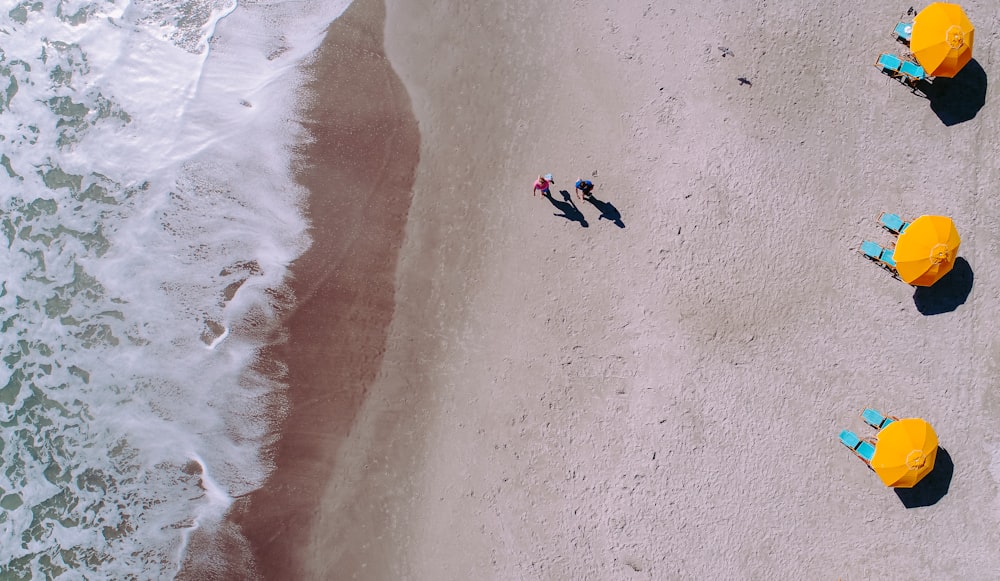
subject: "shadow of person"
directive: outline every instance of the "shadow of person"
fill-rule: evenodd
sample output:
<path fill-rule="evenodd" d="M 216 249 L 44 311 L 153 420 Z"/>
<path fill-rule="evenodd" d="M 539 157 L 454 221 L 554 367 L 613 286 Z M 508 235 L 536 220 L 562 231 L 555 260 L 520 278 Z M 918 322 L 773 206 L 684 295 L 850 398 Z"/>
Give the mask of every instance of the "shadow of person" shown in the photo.
<path fill-rule="evenodd" d="M 951 271 L 930 287 L 916 287 L 913 296 L 914 303 L 918 311 L 925 316 L 940 314 L 954 311 L 965 302 L 971 291 L 974 280 L 974 275 L 970 265 L 964 258 L 958 256 Z"/>
<path fill-rule="evenodd" d="M 571 221 L 580 223 L 581 227 L 587 228 L 589 225 L 581 211 L 574 204 L 571 196 L 568 191 L 560 190 L 564 201 L 558 200 L 547 193 L 543 194 L 556 208 L 563 213 L 553 215 L 565 218 Z"/>
<path fill-rule="evenodd" d="M 988 82 L 986 72 L 976 60 L 972 59 L 952 78 L 938 77 L 932 83 L 922 82 L 918 89 L 929 99 L 931 109 L 947 127 L 974 119 L 985 103 Z"/>
<path fill-rule="evenodd" d="M 912 488 L 895 488 L 894 491 L 906 508 L 916 508 L 930 506 L 937 503 L 947 494 L 954 471 L 954 465 L 949 453 L 943 448 L 939 446 L 933 470 Z"/>
<path fill-rule="evenodd" d="M 613 204 L 598 199 L 592 195 L 590 195 L 584 199 L 596 207 L 601 213 L 598 219 L 605 219 L 613 223 L 620 228 L 626 228 L 621 218 L 621 214 Z"/>

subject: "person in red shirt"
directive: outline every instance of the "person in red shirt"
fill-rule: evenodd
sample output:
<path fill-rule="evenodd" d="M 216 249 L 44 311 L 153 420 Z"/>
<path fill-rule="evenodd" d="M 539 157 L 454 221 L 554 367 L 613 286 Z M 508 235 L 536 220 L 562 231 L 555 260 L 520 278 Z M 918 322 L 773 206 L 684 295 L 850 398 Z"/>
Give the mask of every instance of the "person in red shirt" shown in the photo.
<path fill-rule="evenodd" d="M 545 176 L 538 175 L 538 178 L 534 184 L 533 195 L 537 195 L 540 190 L 543 196 L 551 196 L 550 185 L 555 183 L 550 173 Z"/>

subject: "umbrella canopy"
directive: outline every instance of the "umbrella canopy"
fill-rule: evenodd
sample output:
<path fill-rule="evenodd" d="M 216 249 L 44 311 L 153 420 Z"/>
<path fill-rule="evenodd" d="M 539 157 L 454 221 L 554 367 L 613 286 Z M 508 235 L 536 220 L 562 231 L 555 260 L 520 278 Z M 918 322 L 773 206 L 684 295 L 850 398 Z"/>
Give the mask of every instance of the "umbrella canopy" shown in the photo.
<path fill-rule="evenodd" d="M 929 423 L 920 418 L 908 418 L 892 422 L 878 433 L 875 451 L 871 461 L 871 466 L 886 486 L 902 488 L 911 488 L 933 470 L 938 448 L 938 440 L 935 432 Z"/>
<path fill-rule="evenodd" d="M 961 7 L 961 5 L 937 2 L 931 4 L 915 16 L 913 25 L 910 50 L 929 76 L 953 77 L 971 60 L 974 32 L 974 28 Z"/>
<path fill-rule="evenodd" d="M 899 237 L 893 255 L 897 270 L 903 281 L 915 286 L 931 286 L 952 269 L 960 243 L 960 237 L 951 219 L 943 216 L 920 216 L 907 227 Z"/>

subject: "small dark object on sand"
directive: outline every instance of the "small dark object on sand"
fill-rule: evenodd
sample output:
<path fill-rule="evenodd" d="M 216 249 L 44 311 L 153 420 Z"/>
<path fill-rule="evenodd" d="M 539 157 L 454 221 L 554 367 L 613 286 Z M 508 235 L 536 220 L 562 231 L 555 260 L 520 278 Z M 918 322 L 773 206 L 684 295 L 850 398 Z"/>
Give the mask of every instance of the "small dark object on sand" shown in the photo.
<path fill-rule="evenodd" d="M 752 82 L 748 79 L 745 77 L 738 77 L 737 79 L 742 87 L 744 85 L 751 86 L 752 88 Z"/>
<path fill-rule="evenodd" d="M 719 46 L 718 49 L 722 52 L 722 56 L 723 58 L 727 56 L 735 56 L 733 52 L 727 47 Z"/>

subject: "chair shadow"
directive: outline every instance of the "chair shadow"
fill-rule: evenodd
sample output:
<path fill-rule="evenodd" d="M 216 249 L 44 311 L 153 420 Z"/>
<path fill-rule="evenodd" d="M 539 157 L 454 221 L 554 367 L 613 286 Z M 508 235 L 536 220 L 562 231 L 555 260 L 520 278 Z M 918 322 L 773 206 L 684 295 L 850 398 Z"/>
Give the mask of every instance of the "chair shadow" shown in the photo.
<path fill-rule="evenodd" d="M 914 292 L 913 297 L 914 304 L 919 312 L 926 316 L 941 314 L 954 311 L 967 300 L 974 283 L 974 275 L 970 265 L 964 258 L 958 256 L 951 271 L 930 287 L 917 287 Z"/>
<path fill-rule="evenodd" d="M 911 489 L 895 488 L 894 491 L 906 508 L 916 508 L 934 505 L 948 493 L 954 470 L 954 465 L 949 453 L 943 448 L 939 446 L 933 470 Z"/>
<path fill-rule="evenodd" d="M 620 212 L 618 210 L 612 203 L 603 201 L 598 199 L 592 195 L 590 195 L 584 199 L 596 207 L 601 213 L 598 219 L 605 219 L 613 223 L 620 228 L 625 228 L 625 225 L 622 220 Z"/>
<path fill-rule="evenodd" d="M 930 102 L 930 107 L 947 127 L 974 119 L 985 103 L 988 81 L 986 72 L 976 60 L 972 59 L 952 78 L 938 77 L 932 82 L 921 82 L 917 88 Z"/>
<path fill-rule="evenodd" d="M 561 189 L 560 193 L 563 197 L 563 201 L 557 200 L 549 194 L 543 194 L 553 205 L 557 209 L 563 213 L 553 215 L 565 218 L 570 221 L 580 223 L 581 227 L 585 228 L 590 227 L 584 215 L 575 205 L 569 192 Z"/>

